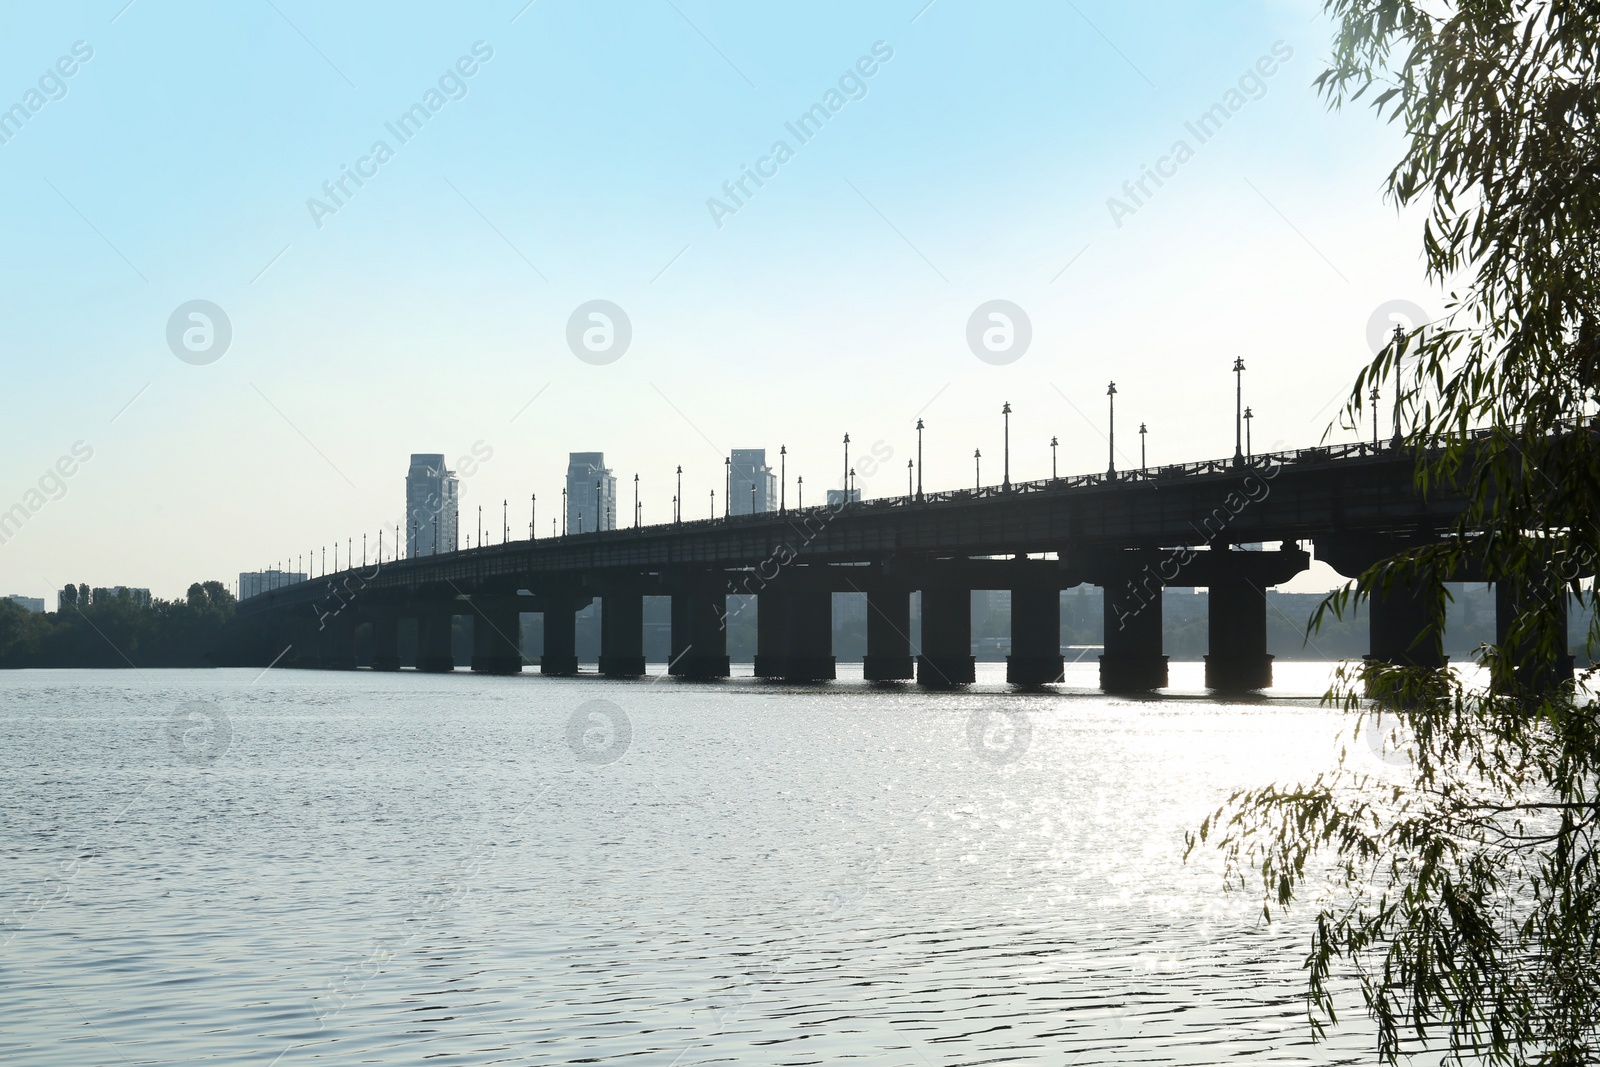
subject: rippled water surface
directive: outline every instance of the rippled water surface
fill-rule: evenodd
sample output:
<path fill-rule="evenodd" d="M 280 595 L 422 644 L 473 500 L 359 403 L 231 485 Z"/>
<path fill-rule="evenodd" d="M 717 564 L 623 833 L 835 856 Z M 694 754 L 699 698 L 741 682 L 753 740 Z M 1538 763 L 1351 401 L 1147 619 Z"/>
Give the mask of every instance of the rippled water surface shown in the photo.
<path fill-rule="evenodd" d="M 1370 1062 L 1370 1036 L 1359 1013 L 1325 1045 L 1310 1044 L 1300 997 L 1306 916 L 1264 928 L 1256 900 L 1221 893 L 1216 858 L 1182 864 L 1183 834 L 1236 787 L 1308 776 L 1334 762 L 1343 718 L 1316 706 L 1326 666 L 1280 663 L 1273 700 L 1226 704 L 1201 695 L 1199 665 L 1172 665 L 1177 690 L 1156 700 L 1102 697 L 1086 665 L 1051 693 L 1010 694 L 1000 665 L 980 665 L 980 686 L 956 695 L 867 688 L 857 680 L 797 689 L 738 678 L 722 684 L 307 672 L 13 672 L 0 675 L 0 998 L 0 1063 L 74 1065 L 214 1062 L 252 1064 L 807 1064 Z"/>

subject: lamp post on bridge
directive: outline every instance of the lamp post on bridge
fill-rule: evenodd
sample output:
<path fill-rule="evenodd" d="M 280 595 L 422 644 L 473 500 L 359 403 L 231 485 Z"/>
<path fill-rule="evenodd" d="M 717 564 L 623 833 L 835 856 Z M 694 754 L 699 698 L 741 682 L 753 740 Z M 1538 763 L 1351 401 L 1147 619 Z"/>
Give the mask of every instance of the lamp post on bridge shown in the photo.
<path fill-rule="evenodd" d="M 606 517 L 603 512 L 604 506 L 602 495 L 602 481 L 597 480 L 595 487 L 596 509 L 597 514 L 595 531 L 598 535 L 604 528 L 604 518 Z"/>
<path fill-rule="evenodd" d="M 536 492 L 530 497 L 530 542 L 536 538 Z"/>
<path fill-rule="evenodd" d="M 975 495 L 981 492 L 981 450 L 976 448 L 974 452 L 975 468 Z"/>
<path fill-rule="evenodd" d="M 1114 400 L 1117 390 L 1114 381 L 1109 383 L 1107 392 L 1108 400 L 1108 470 L 1107 475 L 1108 481 L 1116 478 L 1114 435 L 1115 431 L 1114 410 Z"/>
<path fill-rule="evenodd" d="M 731 477 L 731 457 L 725 457 L 725 518 L 731 517 L 731 500 L 732 496 Z"/>
<path fill-rule="evenodd" d="M 1251 440 L 1251 422 L 1253 418 L 1253 413 L 1250 407 L 1246 407 L 1243 414 L 1243 419 L 1245 426 L 1245 443 L 1246 457 L 1247 461 L 1253 461 L 1253 448 Z"/>
<path fill-rule="evenodd" d="M 1053 435 L 1049 444 L 1051 449 L 1052 457 L 1052 481 L 1057 480 L 1058 476 L 1057 459 L 1058 441 L 1057 437 Z"/>
<path fill-rule="evenodd" d="M 1402 446 L 1402 421 L 1401 402 L 1403 396 L 1401 374 L 1401 358 L 1406 346 L 1404 334 L 1400 325 L 1395 325 L 1393 338 L 1396 390 L 1396 399 L 1394 405 L 1394 427 L 1393 448 L 1398 451 Z"/>
<path fill-rule="evenodd" d="M 715 497 L 715 491 L 714 488 L 710 490 L 710 509 L 709 518 L 713 520 L 715 519 L 714 501 Z"/>
<path fill-rule="evenodd" d="M 909 459 L 907 460 L 908 481 L 908 492 L 907 497 L 908 501 L 913 500 L 913 475 L 914 461 Z"/>
<path fill-rule="evenodd" d="M 562 492 L 563 506 L 561 520 L 561 528 L 562 536 L 566 536 L 568 532 L 568 513 L 569 509 L 568 500 L 568 489 L 563 487 Z"/>
<path fill-rule="evenodd" d="M 849 504 L 850 475 L 851 471 L 849 461 L 849 451 L 850 437 L 847 432 L 843 437 L 844 453 L 844 503 Z"/>
<path fill-rule="evenodd" d="M 917 478 L 916 499 L 920 502 L 923 498 L 922 478 L 923 468 L 923 453 L 922 449 L 924 424 L 922 419 L 918 418 L 916 425 L 917 437 Z"/>
<path fill-rule="evenodd" d="M 1141 440 L 1140 444 L 1141 468 L 1142 473 L 1147 472 L 1146 451 L 1146 440 L 1147 428 L 1145 423 L 1141 421 L 1139 429 Z"/>
<path fill-rule="evenodd" d="M 432 554 L 436 556 L 439 552 L 440 526 L 440 515 L 436 512 L 433 522 L 434 526 L 434 538 L 432 546 Z M 480 519 L 480 528 L 481 526 L 481 517 Z"/>
<path fill-rule="evenodd" d="M 482 523 L 482 505 L 477 506 L 477 531 L 478 543 L 481 549 L 483 544 Z"/>
<path fill-rule="evenodd" d="M 636 473 L 633 478 L 634 484 L 634 506 L 635 528 L 640 528 L 639 478 L 639 475 Z"/>
<path fill-rule="evenodd" d="M 1375 451 L 1379 446 L 1378 419 L 1378 401 L 1380 397 L 1378 388 L 1374 385 L 1371 389 L 1370 394 L 1370 398 L 1372 406 L 1373 430 L 1373 447 Z"/>
<path fill-rule="evenodd" d="M 674 523 L 681 523 L 682 481 L 682 468 L 679 464 L 676 469 L 677 481 L 677 492 L 674 498 Z"/>
<path fill-rule="evenodd" d="M 1009 493 L 1011 487 L 1009 476 L 1009 416 L 1012 409 L 1008 402 L 1003 402 L 1002 412 L 1004 425 L 1003 440 L 1003 479 L 1002 490 Z"/>
<path fill-rule="evenodd" d="M 786 445 L 780 445 L 780 504 L 779 511 L 780 515 L 785 513 L 786 475 Z"/>
<path fill-rule="evenodd" d="M 508 498 L 503 498 L 503 521 L 502 544 L 505 544 L 509 539 L 508 500 Z"/>
<path fill-rule="evenodd" d="M 1236 357 L 1232 368 L 1236 376 L 1236 447 L 1234 461 L 1236 467 L 1243 465 L 1244 461 L 1242 442 L 1243 430 L 1242 381 L 1242 373 L 1246 369 L 1242 357 Z"/>
<path fill-rule="evenodd" d="M 803 511 L 803 475 L 797 477 L 797 509 Z"/>

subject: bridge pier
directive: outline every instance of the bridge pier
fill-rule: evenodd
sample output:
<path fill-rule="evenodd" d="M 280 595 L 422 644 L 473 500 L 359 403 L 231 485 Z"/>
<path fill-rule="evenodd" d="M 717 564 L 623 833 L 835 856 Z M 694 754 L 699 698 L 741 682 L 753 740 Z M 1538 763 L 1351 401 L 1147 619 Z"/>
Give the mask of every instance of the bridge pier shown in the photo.
<path fill-rule="evenodd" d="M 965 586 L 941 583 L 929 585 L 922 590 L 921 611 L 921 653 L 917 665 L 917 683 L 929 688 L 947 688 L 975 682 L 975 659 L 971 651 L 971 591 Z"/>
<path fill-rule="evenodd" d="M 915 675 L 910 639 L 910 593 L 904 588 L 870 589 L 867 593 L 867 620 L 866 631 L 867 647 L 863 663 L 864 680 L 875 682 L 909 680 Z"/>
<path fill-rule="evenodd" d="M 671 594 L 671 625 L 672 659 L 668 669 L 671 676 L 694 680 L 724 678 L 730 675 L 729 658 L 726 651 L 726 632 L 724 622 L 726 611 L 726 594 L 720 590 L 697 590 Z"/>
<path fill-rule="evenodd" d="M 580 607 L 572 597 L 548 593 L 544 597 L 543 626 L 543 648 L 540 663 L 540 674 L 552 676 L 575 676 L 579 673 L 576 649 L 576 614 Z"/>
<path fill-rule="evenodd" d="M 1209 653 L 1205 658 L 1205 683 L 1208 688 L 1221 691 L 1244 692 L 1268 688 L 1272 685 L 1272 656 L 1267 653 L 1266 588 L 1244 557 L 1258 556 L 1262 553 L 1217 550 L 1213 562 L 1220 565 L 1209 586 Z"/>
<path fill-rule="evenodd" d="M 454 671 L 452 631 L 453 614 L 448 606 L 422 608 L 417 615 L 417 670 L 434 674 Z"/>
<path fill-rule="evenodd" d="M 754 673 L 757 678 L 780 679 L 787 675 L 792 638 L 792 601 L 785 592 L 768 589 L 757 594 L 757 647 L 754 659 Z"/>
<path fill-rule="evenodd" d="M 1442 630 L 1433 626 L 1431 610 L 1442 607 L 1444 589 L 1440 583 L 1397 583 L 1388 590 L 1374 589 L 1369 599 L 1369 654 L 1366 662 L 1426 668 L 1442 668 L 1446 666 Z"/>
<path fill-rule="evenodd" d="M 1135 580 L 1144 576 L 1149 569 L 1135 570 L 1136 565 L 1143 563 L 1143 556 L 1112 565 L 1110 571 L 1102 580 L 1103 606 L 1103 653 L 1099 658 L 1099 687 L 1106 692 L 1138 692 L 1164 688 L 1169 684 L 1168 659 L 1163 653 L 1162 588 L 1158 581 L 1135 587 Z"/>
<path fill-rule="evenodd" d="M 601 602 L 601 648 L 598 666 L 600 673 L 609 678 L 635 678 L 646 674 L 646 662 L 643 647 L 643 595 L 633 593 L 612 593 L 603 596 Z"/>
<path fill-rule="evenodd" d="M 376 671 L 396 671 L 400 670 L 399 645 L 399 613 L 387 611 L 380 611 L 371 615 L 373 648 L 371 668 Z"/>
<path fill-rule="evenodd" d="M 792 682 L 809 682 L 832 680 L 836 677 L 836 661 L 832 653 L 832 593 L 825 589 L 797 589 L 788 595 L 789 622 L 788 631 L 789 642 L 784 671 L 785 680 Z"/>
<path fill-rule="evenodd" d="M 1011 653 L 1007 658 L 1007 682 L 1019 686 L 1036 686 L 1063 681 L 1064 659 L 1060 652 L 1060 591 L 1055 585 L 1031 583 L 1013 588 L 1011 592 Z"/>
<path fill-rule="evenodd" d="M 486 597 L 474 599 L 472 672 L 502 674 L 516 674 L 521 672 L 523 665 L 521 646 L 520 613 L 515 599 Z"/>
<path fill-rule="evenodd" d="M 318 636 L 319 664 L 323 669 L 352 670 L 357 667 L 356 650 L 356 618 L 351 611 L 342 611 L 338 614 L 326 617 L 318 624 L 323 628 Z"/>
<path fill-rule="evenodd" d="M 1496 643 L 1509 658 L 1510 671 L 1490 680 L 1496 692 L 1534 696 L 1548 695 L 1575 678 L 1575 662 L 1568 645 L 1568 617 L 1566 592 L 1558 576 L 1552 573 L 1548 580 L 1532 586 L 1501 580 L 1495 582 Z M 1541 609 L 1546 615 L 1542 632 L 1526 636 L 1517 648 L 1508 647 L 1511 627 L 1517 615 Z M 1548 641 L 1560 650 L 1554 660 L 1533 646 Z"/>

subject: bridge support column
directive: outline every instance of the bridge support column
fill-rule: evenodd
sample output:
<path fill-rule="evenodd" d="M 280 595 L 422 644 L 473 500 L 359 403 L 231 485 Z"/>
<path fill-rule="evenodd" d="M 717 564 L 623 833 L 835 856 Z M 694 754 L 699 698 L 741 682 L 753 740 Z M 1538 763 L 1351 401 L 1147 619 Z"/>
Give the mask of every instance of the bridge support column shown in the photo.
<path fill-rule="evenodd" d="M 544 597 L 543 628 L 543 647 L 540 664 L 540 674 L 555 676 L 573 676 L 578 674 L 578 661 L 576 651 L 576 616 L 579 606 L 572 598 L 556 594 L 548 594 Z"/>
<path fill-rule="evenodd" d="M 1060 652 L 1060 592 L 1054 585 L 1029 584 L 1012 589 L 1011 598 L 1011 653 L 1007 658 L 1007 682 L 1020 686 L 1035 686 L 1063 681 L 1064 659 Z"/>
<path fill-rule="evenodd" d="M 1163 640 L 1162 587 L 1152 582 L 1135 588 L 1132 579 L 1145 576 L 1145 571 L 1137 571 L 1130 565 L 1116 570 L 1103 586 L 1103 654 L 1099 658 L 1100 689 L 1109 692 L 1140 692 L 1163 688 L 1169 684 L 1168 659 L 1162 652 Z"/>
<path fill-rule="evenodd" d="M 730 665 L 726 649 L 726 633 L 724 622 L 726 611 L 726 594 L 720 590 L 673 593 L 671 602 L 672 620 L 671 625 L 672 661 L 668 671 L 672 676 L 695 680 L 729 677 Z"/>
<path fill-rule="evenodd" d="M 917 665 L 917 684 L 931 688 L 946 688 L 975 682 L 975 658 L 971 652 L 971 592 L 964 586 L 937 584 L 922 589 L 921 616 L 922 628 L 921 639 L 922 652 Z"/>
<path fill-rule="evenodd" d="M 319 652 L 320 666 L 325 669 L 352 670 L 356 668 L 356 619 L 352 611 L 346 610 L 322 620 L 319 625 L 323 627 L 319 636 Z"/>
<path fill-rule="evenodd" d="M 874 682 L 906 680 L 914 677 L 914 663 L 910 650 L 910 593 L 903 589 L 871 590 L 867 593 L 867 648 L 863 664 L 863 679 Z"/>
<path fill-rule="evenodd" d="M 520 616 L 516 602 L 497 598 L 474 598 L 472 671 L 480 673 L 503 674 L 516 674 L 522 671 Z"/>
<path fill-rule="evenodd" d="M 1552 575 L 1549 581 L 1531 587 L 1504 580 L 1495 582 L 1496 628 L 1496 643 L 1510 658 L 1510 676 L 1490 679 L 1497 692 L 1538 696 L 1547 695 L 1574 678 L 1574 657 L 1568 652 L 1568 618 L 1566 593 L 1558 578 Z M 1518 615 L 1537 609 L 1545 611 L 1547 626 L 1553 633 L 1525 636 L 1518 648 L 1507 648 L 1511 626 Z M 1554 660 L 1529 646 L 1547 639 L 1560 650 Z"/>
<path fill-rule="evenodd" d="M 1387 591 L 1375 588 L 1369 600 L 1369 662 L 1427 668 L 1442 668 L 1446 665 L 1442 630 L 1431 629 L 1431 609 L 1443 607 L 1444 591 L 1442 585 L 1433 582 L 1423 587 L 1397 583 Z"/>
<path fill-rule="evenodd" d="M 790 641 L 785 673 L 786 680 L 793 682 L 811 682 L 834 679 L 836 675 L 835 658 L 832 654 L 832 593 L 825 589 L 817 590 L 805 589 L 789 593 L 790 625 Z"/>
<path fill-rule="evenodd" d="M 1220 567 L 1209 588 L 1208 654 L 1205 658 L 1205 683 L 1208 688 L 1224 691 L 1241 692 L 1269 688 L 1272 684 L 1272 656 L 1267 653 L 1266 587 L 1247 571 L 1244 560 L 1218 560 Z M 1218 555 L 1250 557 L 1258 553 L 1229 551 Z"/>
<path fill-rule="evenodd" d="M 757 594 L 757 647 L 754 663 L 755 677 L 779 680 L 787 675 L 792 643 L 792 601 L 786 593 L 773 590 L 765 590 Z"/>
<path fill-rule="evenodd" d="M 371 666 L 374 671 L 396 671 L 400 670 L 399 645 L 399 617 L 397 613 L 381 611 L 371 616 L 373 647 Z"/>
<path fill-rule="evenodd" d="M 418 640 L 417 657 L 417 669 L 424 672 L 437 673 L 454 671 L 452 631 L 453 615 L 447 607 L 425 608 L 419 612 L 417 631 Z"/>
<path fill-rule="evenodd" d="M 601 649 L 598 666 L 601 674 L 610 678 L 631 678 L 643 676 L 646 672 L 646 663 L 643 648 L 643 595 L 618 593 L 603 595 L 601 605 Z"/>

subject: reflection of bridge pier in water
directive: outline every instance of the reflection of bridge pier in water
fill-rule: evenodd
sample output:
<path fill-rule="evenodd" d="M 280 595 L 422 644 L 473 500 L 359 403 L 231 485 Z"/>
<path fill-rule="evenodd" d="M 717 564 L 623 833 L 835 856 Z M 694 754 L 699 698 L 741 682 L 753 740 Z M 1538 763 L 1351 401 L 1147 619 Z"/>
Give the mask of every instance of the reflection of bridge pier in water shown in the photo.
<path fill-rule="evenodd" d="M 577 675 L 576 614 L 600 600 L 600 674 L 621 679 L 645 674 L 644 596 L 671 598 L 671 676 L 710 680 L 729 676 L 727 629 L 730 594 L 756 612 L 756 675 L 792 683 L 833 679 L 832 594 L 865 593 L 868 605 L 863 675 L 869 682 L 915 681 L 937 689 L 973 682 L 971 595 L 973 589 L 1010 590 L 1012 635 L 1007 681 L 1030 687 L 1062 680 L 1060 590 L 1088 583 L 1103 588 L 1105 631 L 1099 682 L 1108 692 L 1159 689 L 1169 682 L 1162 642 L 1162 590 L 1168 586 L 1209 588 L 1207 686 L 1224 692 L 1270 687 L 1266 591 L 1309 567 L 1305 543 L 1346 577 L 1402 551 L 1435 542 L 1460 513 L 1466 498 L 1436 487 L 1426 500 L 1415 490 L 1412 455 L 1363 445 L 1260 457 L 1243 469 L 1221 462 L 896 498 L 517 542 L 394 562 L 264 592 L 241 603 L 224 660 L 244 664 L 347 668 L 357 665 L 358 627 L 366 631 L 374 670 L 399 669 L 402 619 L 415 619 L 418 670 L 454 670 L 454 617 L 470 617 L 473 671 L 504 674 L 522 671 L 521 614 L 543 613 L 542 674 Z M 1378 590 L 1370 600 L 1371 661 L 1442 668 L 1442 636 L 1428 625 L 1443 590 L 1435 585 Z M 1529 593 L 1498 596 L 1502 631 Z M 921 594 L 921 641 L 912 641 L 911 594 Z M 1529 683 L 1546 685 L 1571 675 L 1570 660 Z M 1279 550 L 1242 550 L 1264 542 L 1282 542 Z M 1449 580 L 1481 580 L 1481 574 L 1456 574 Z"/>

